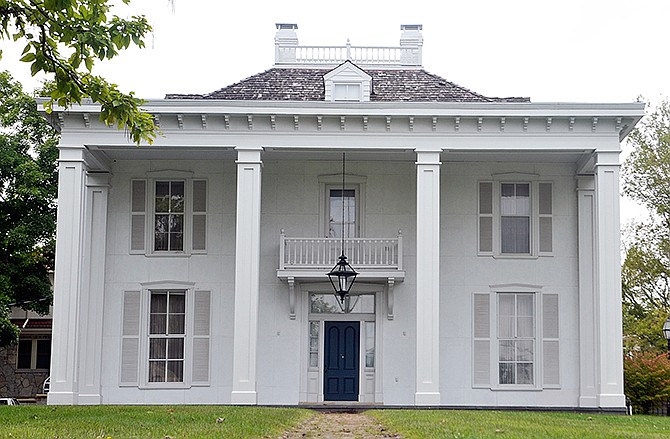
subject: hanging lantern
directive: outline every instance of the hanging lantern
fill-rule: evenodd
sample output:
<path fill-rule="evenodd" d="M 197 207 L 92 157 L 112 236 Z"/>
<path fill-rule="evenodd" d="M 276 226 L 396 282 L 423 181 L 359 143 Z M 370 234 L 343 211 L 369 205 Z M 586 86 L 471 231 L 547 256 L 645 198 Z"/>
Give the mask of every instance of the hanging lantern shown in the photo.
<path fill-rule="evenodd" d="M 345 204 L 344 200 L 345 188 L 345 153 L 343 153 L 342 160 L 342 189 L 341 193 L 342 199 L 342 214 L 341 247 L 341 254 L 337 263 L 328 274 L 327 274 L 334 289 L 335 296 L 340 300 L 340 306 L 344 304 L 345 299 L 348 295 L 358 274 L 347 261 L 347 258 L 344 253 L 345 227 L 344 228 L 345 218 Z"/>
<path fill-rule="evenodd" d="M 331 270 L 328 274 L 327 274 L 334 289 L 336 297 L 340 300 L 341 303 L 344 303 L 345 298 L 349 293 L 358 274 L 347 261 L 347 258 L 343 251 L 338 262 Z"/>

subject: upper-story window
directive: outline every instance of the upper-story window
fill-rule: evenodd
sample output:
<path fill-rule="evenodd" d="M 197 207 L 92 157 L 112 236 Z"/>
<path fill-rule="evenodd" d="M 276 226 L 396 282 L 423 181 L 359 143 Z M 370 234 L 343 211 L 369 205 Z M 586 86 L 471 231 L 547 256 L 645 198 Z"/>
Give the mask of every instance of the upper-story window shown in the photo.
<path fill-rule="evenodd" d="M 354 189 L 338 189 L 329 188 L 329 213 L 328 236 L 332 238 L 340 238 L 342 237 L 349 238 L 358 236 L 356 200 L 356 190 Z"/>
<path fill-rule="evenodd" d="M 186 179 L 161 179 L 133 180 L 131 184 L 131 216 L 130 247 L 131 253 L 162 254 L 186 254 L 206 251 L 207 180 L 184 178 Z"/>
<path fill-rule="evenodd" d="M 155 181 L 155 188 L 154 219 L 154 251 L 184 251 L 184 222 L 185 200 L 185 185 L 184 181 Z"/>
<path fill-rule="evenodd" d="M 527 256 L 550 255 L 553 251 L 553 221 L 552 182 L 524 181 L 487 181 L 479 183 L 478 222 L 478 254 L 483 255 L 506 256 Z"/>

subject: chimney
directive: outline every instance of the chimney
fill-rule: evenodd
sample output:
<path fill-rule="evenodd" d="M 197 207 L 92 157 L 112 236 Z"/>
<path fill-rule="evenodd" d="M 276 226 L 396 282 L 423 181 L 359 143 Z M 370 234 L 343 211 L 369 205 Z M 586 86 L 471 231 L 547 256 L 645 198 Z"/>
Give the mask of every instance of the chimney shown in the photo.
<path fill-rule="evenodd" d="M 422 24 L 417 24 L 415 25 L 401 25 L 401 31 L 402 31 L 400 40 L 401 54 L 401 64 L 405 65 L 422 66 L 422 53 L 423 37 L 421 32 L 422 28 Z"/>
<path fill-rule="evenodd" d="M 295 63 L 296 61 L 296 48 L 298 45 L 298 40 L 297 33 L 294 31 L 299 27 L 294 23 L 276 23 L 277 31 L 275 37 L 275 65 Z"/>

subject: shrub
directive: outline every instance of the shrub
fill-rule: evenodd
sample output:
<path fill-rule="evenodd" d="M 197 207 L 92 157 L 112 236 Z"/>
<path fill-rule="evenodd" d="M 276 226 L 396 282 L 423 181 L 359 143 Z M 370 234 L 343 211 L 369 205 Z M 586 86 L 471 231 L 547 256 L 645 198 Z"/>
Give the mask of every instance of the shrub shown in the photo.
<path fill-rule="evenodd" d="M 665 353 L 660 355 L 653 352 L 635 352 L 624 358 L 624 383 L 625 393 L 630 399 L 636 413 L 648 414 L 654 408 L 665 402 L 670 400 L 670 360 Z"/>

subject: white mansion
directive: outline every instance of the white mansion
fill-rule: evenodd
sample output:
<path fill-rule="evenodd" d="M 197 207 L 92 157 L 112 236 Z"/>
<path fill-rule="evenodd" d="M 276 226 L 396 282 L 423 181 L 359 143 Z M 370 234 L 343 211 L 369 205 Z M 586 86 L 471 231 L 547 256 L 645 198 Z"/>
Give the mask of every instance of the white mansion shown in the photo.
<path fill-rule="evenodd" d="M 89 102 L 55 114 L 60 131 L 59 196 L 50 404 L 255 404 L 294 405 L 312 403 L 486 407 L 540 407 L 621 410 L 625 404 L 623 392 L 619 242 L 619 145 L 643 114 L 643 104 L 532 103 L 529 99 L 485 97 L 422 69 L 422 26 L 404 24 L 398 47 L 300 46 L 294 24 L 277 24 L 275 64 L 270 69 L 206 95 L 170 95 L 144 104 L 163 134 L 152 146 L 135 147 L 120 131 L 99 121 L 100 106 Z M 346 300 L 337 301 L 327 275 L 342 251 L 359 274 Z M 343 152 L 346 156 L 345 185 L 342 181 Z"/>

